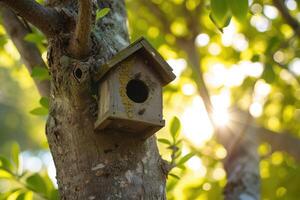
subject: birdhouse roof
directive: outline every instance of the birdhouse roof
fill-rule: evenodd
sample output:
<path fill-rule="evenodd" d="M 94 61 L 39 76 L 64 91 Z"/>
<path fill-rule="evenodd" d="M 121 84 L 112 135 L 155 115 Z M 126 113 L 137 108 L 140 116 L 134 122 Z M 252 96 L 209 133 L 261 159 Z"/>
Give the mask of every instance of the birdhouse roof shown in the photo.
<path fill-rule="evenodd" d="M 172 69 L 169 65 L 162 57 L 151 45 L 146 39 L 142 37 L 130 45 L 126 48 L 122 50 L 118 53 L 110 60 L 104 65 L 100 68 L 99 72 L 96 74 L 95 78 L 96 80 L 100 80 L 110 71 L 114 68 L 121 65 L 117 65 L 121 62 L 130 56 L 138 53 L 138 55 L 142 56 L 153 63 L 151 66 L 161 79 L 162 83 L 162 87 L 163 86 L 174 80 L 176 77 Z M 149 66 L 150 68 L 150 63 Z"/>

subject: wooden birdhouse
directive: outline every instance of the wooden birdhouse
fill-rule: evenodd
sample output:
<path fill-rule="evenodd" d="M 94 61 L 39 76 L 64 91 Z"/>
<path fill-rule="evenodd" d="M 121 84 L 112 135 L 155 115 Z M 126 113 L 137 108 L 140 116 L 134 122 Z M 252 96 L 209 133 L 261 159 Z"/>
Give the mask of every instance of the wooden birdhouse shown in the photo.
<path fill-rule="evenodd" d="M 100 130 L 103 132 L 116 131 L 130 134 L 136 137 L 146 138 L 152 135 L 165 125 L 162 114 L 162 90 L 165 85 L 175 79 L 172 69 L 156 50 L 142 37 L 125 49 L 121 51 L 102 67 L 96 77 L 99 82 L 99 103 L 98 118 L 95 124 L 95 129 Z"/>

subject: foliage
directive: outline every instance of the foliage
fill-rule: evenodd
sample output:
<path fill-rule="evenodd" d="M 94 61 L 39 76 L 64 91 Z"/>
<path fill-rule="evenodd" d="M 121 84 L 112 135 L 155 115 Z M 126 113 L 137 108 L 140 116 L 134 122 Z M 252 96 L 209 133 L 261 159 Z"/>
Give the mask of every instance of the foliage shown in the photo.
<path fill-rule="evenodd" d="M 58 192 L 49 178 L 48 175 L 42 172 L 38 173 L 31 173 L 27 171 L 23 171 L 22 166 L 20 163 L 20 149 L 18 144 L 14 143 L 12 146 L 10 160 L 2 156 L 0 158 L 0 184 L 1 188 L 9 186 L 6 190 L 0 189 L 0 199 L 6 200 L 7 199 L 26 200 L 34 198 L 34 199 L 38 199 L 57 200 L 58 198 Z"/>
<path fill-rule="evenodd" d="M 166 0 L 127 0 L 130 33 L 132 41 L 144 35 L 158 50 L 169 63 L 177 74 L 177 79 L 164 89 L 164 113 L 169 129 L 164 129 L 157 134 L 162 156 L 179 167 L 174 168 L 169 175 L 167 187 L 169 199 L 222 199 L 222 189 L 225 183 L 225 175 L 221 161 L 227 154 L 224 148 L 217 143 L 212 135 L 213 131 L 202 102 L 197 93 L 197 79 L 193 63 L 198 63 L 203 72 L 206 83 L 217 108 L 227 109 L 231 104 L 251 113 L 258 125 L 280 132 L 285 131 L 299 138 L 300 120 L 299 61 L 300 57 L 299 38 L 283 18 L 270 0 Z M 44 135 L 45 116 L 48 112 L 48 99 L 38 98 L 33 85 L 32 77 L 37 80 L 47 80 L 49 76 L 47 70 L 39 71 L 38 66 L 30 76 L 21 64 L 20 57 L 0 24 L 0 83 L 1 87 L 0 98 L 0 150 L 7 158 L 10 154 L 10 159 L 1 158 L 1 168 L 0 172 L 3 182 L 12 182 L 19 187 L 14 188 L 7 184 L 3 188 L 11 188 L 9 195 L 31 200 L 31 195 L 46 197 L 50 197 L 50 191 L 55 191 L 43 172 L 37 174 L 18 171 L 16 157 L 18 149 L 14 144 L 13 156 L 9 150 L 12 146 L 12 141 L 18 141 L 24 150 L 47 147 Z M 262 181 L 262 199 L 297 199 L 300 194 L 298 187 L 300 181 L 299 164 L 291 157 L 281 152 L 273 152 L 269 144 L 260 144 L 259 151 L 261 156 L 260 169 Z M 23 39 L 36 44 L 45 56 L 45 40 L 39 32 L 35 30 Z M 292 17 L 299 16 L 299 1 L 287 0 L 285 2 Z M 97 11 L 97 20 L 111 12 L 107 7 Z M 191 54 L 190 49 L 195 49 L 196 56 Z M 194 57 L 200 57 L 196 62 L 190 59 Z M 30 111 L 40 117 L 30 115 Z"/>
<path fill-rule="evenodd" d="M 233 16 L 239 21 L 242 23 L 245 22 L 248 11 L 248 0 L 211 0 L 210 4 L 211 6 L 211 12 L 210 16 L 213 23 L 222 31 L 222 27 L 223 28 L 229 25 L 232 16 Z"/>
<path fill-rule="evenodd" d="M 159 138 L 158 141 L 159 142 L 167 145 L 167 149 L 170 149 L 171 151 L 171 163 L 170 161 L 171 166 L 174 166 L 180 168 L 184 168 L 184 164 L 191 158 L 194 156 L 194 153 L 187 153 L 186 155 L 182 156 L 182 152 L 181 147 L 182 141 L 183 140 L 179 139 L 179 135 L 180 125 L 181 127 L 180 121 L 177 117 L 173 117 L 170 128 L 170 134 L 172 138 L 172 140 L 171 141 L 165 138 Z M 170 174 L 169 172 L 169 176 L 179 179 L 179 176 L 171 172 Z"/>
<path fill-rule="evenodd" d="M 110 11 L 110 8 L 102 8 L 104 9 L 99 9 L 101 10 L 97 11 L 96 17 L 96 20 L 100 19 L 107 15 Z"/>
<path fill-rule="evenodd" d="M 48 80 L 50 79 L 49 74 L 47 69 L 40 67 L 34 67 L 32 70 L 31 77 L 38 80 L 42 81 L 43 80 Z"/>
<path fill-rule="evenodd" d="M 46 97 L 42 97 L 39 102 L 40 103 L 40 107 L 38 107 L 30 111 L 31 114 L 41 116 L 48 115 L 49 105 L 49 99 Z"/>

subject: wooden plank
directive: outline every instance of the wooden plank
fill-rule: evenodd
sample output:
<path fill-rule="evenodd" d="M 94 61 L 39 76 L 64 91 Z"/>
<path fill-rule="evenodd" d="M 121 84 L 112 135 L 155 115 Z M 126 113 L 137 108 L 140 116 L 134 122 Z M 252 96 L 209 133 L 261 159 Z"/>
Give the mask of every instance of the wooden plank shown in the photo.
<path fill-rule="evenodd" d="M 111 94 L 112 91 L 110 91 L 109 80 L 104 80 L 106 81 L 102 81 L 99 86 L 99 103 L 98 118 L 102 118 L 104 114 L 108 112 L 110 108 Z"/>

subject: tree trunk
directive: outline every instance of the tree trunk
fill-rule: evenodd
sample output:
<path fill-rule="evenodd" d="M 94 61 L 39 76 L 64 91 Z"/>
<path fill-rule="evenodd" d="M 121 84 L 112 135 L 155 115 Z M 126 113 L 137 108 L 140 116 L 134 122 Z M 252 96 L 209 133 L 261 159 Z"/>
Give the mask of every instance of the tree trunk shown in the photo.
<path fill-rule="evenodd" d="M 227 129 L 222 126 L 217 132 L 217 137 L 219 142 L 226 148 L 227 152 L 227 157 L 223 162 L 224 166 L 227 176 L 227 183 L 225 187 L 224 192 L 225 200 L 260 200 L 260 186 L 259 163 L 259 156 L 257 150 L 259 142 L 256 133 L 257 129 L 251 126 L 251 120 L 250 116 L 246 116 L 241 112 L 235 110 L 232 114 L 232 121 L 228 125 Z"/>
<path fill-rule="evenodd" d="M 69 57 L 65 50 L 67 47 L 65 35 L 59 35 L 55 38 L 51 39 L 48 54 L 48 59 L 51 75 L 50 111 L 46 129 L 46 133 L 57 171 L 57 178 L 61 199 L 132 199 L 165 199 L 165 187 L 166 173 L 163 169 L 163 162 L 159 154 L 154 136 L 144 141 L 127 137 L 124 133 L 118 132 L 108 135 L 94 131 L 94 124 L 97 114 L 97 91 L 97 84 L 92 81 L 93 74 L 99 67 L 120 50 L 129 44 L 128 34 L 126 24 L 126 16 L 124 0 L 100 0 L 100 8 L 109 7 L 111 10 L 108 15 L 98 21 L 95 26 L 92 37 L 93 49 L 93 55 L 84 60 L 77 60 Z M 73 14 L 77 7 L 77 1 L 52 1 L 48 5 L 62 7 Z"/>

